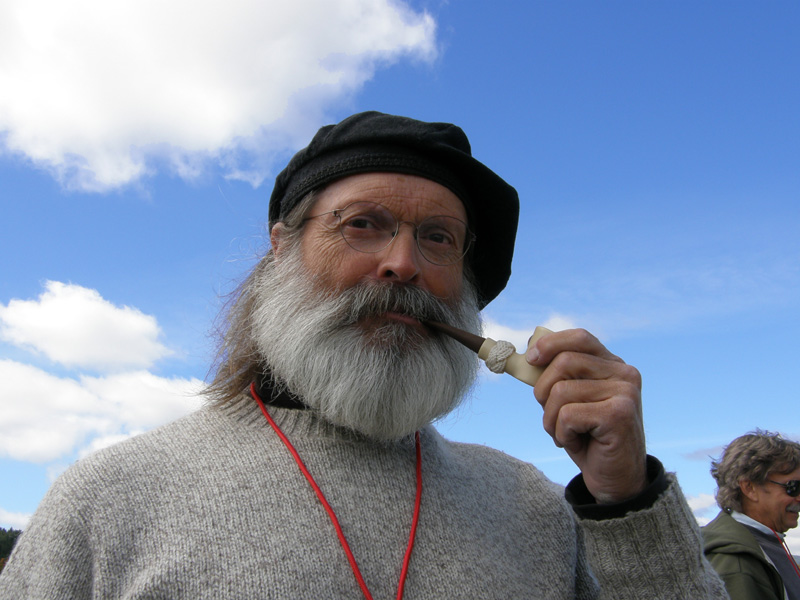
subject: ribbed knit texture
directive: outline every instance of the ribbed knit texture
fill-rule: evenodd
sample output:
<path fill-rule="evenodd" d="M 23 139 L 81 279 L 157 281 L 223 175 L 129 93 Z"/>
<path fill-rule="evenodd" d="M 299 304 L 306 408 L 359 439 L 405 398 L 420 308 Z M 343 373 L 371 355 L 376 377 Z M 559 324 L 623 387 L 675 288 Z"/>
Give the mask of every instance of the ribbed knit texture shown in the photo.
<path fill-rule="evenodd" d="M 362 596 L 326 514 L 294 462 L 253 403 L 242 402 L 237 409 L 204 409 L 176 422 L 97 453 L 73 466 L 56 481 L 24 532 L 0 580 L 0 598 L 95 599 L 127 598 L 200 599 L 358 599 Z M 419 528 L 406 585 L 405 600 L 549 598 L 726 598 L 719 580 L 701 556 L 699 533 L 675 481 L 654 507 L 620 519 L 578 525 L 562 491 L 532 466 L 485 447 L 447 442 L 431 427 L 422 432 L 424 490 Z M 271 408 L 270 412 L 294 444 L 334 508 L 375 600 L 394 598 L 411 522 L 415 491 L 413 438 L 381 446 L 319 422 L 310 411 Z M 586 539 L 591 568 L 584 554 L 582 539 Z"/>

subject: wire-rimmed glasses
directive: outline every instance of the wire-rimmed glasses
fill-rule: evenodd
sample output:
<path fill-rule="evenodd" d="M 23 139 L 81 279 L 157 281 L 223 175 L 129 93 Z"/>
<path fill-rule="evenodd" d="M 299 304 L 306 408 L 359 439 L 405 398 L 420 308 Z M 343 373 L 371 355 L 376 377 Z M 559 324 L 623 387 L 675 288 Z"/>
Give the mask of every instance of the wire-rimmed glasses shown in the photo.
<path fill-rule="evenodd" d="M 307 217 L 304 221 L 332 214 L 337 220 L 337 226 L 345 242 L 356 251 L 367 253 L 376 253 L 388 247 L 397 236 L 401 224 L 406 223 L 415 228 L 414 237 L 421 255 L 432 264 L 443 266 L 454 264 L 464 257 L 475 237 L 464 222 L 457 218 L 441 215 L 428 217 L 419 223 L 398 220 L 394 214 L 381 204 L 369 201 L 358 201 L 341 208 Z"/>

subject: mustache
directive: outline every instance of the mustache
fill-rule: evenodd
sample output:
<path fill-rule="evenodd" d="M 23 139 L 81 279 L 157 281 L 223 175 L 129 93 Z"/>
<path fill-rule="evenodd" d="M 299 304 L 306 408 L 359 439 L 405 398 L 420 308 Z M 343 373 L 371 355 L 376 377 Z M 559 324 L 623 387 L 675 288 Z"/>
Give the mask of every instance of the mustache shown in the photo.
<path fill-rule="evenodd" d="M 443 320 L 447 322 L 453 318 L 455 311 L 448 303 L 429 292 L 413 285 L 374 281 L 364 281 L 340 293 L 342 304 L 341 325 L 352 325 L 365 318 L 391 312 L 408 315 L 421 321 L 428 320 Z"/>
<path fill-rule="evenodd" d="M 800 513 L 800 504 L 794 504 L 789 506 L 786 510 L 789 512 Z"/>

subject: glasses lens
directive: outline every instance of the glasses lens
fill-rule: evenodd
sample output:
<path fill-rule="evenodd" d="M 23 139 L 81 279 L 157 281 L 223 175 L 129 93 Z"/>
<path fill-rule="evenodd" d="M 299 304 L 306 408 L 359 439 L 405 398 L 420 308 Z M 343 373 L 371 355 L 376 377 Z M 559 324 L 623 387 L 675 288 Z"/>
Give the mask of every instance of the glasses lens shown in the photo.
<path fill-rule="evenodd" d="M 434 216 L 426 219 L 419 224 L 417 232 L 417 239 L 419 248 L 424 257 L 432 263 L 439 265 L 448 265 L 457 262 L 467 253 L 470 240 L 467 224 L 457 218 L 444 216 Z"/>
<path fill-rule="evenodd" d="M 386 208 L 379 204 L 367 201 L 359 201 L 333 212 L 339 219 L 340 230 L 345 242 L 359 252 L 374 253 L 381 251 L 391 243 L 398 231 L 399 224 L 395 216 Z M 457 263 L 468 251 L 472 238 L 466 224 L 457 218 L 445 216 L 433 216 L 422 221 L 416 228 L 416 241 L 422 256 L 431 263 L 439 265 L 447 265 Z"/>
<path fill-rule="evenodd" d="M 370 202 L 358 202 L 348 205 L 337 214 L 340 220 L 340 228 L 343 238 L 353 249 L 363 252 L 372 253 L 380 251 L 390 243 L 397 229 L 397 222 L 392 213 L 380 205 Z"/>
<path fill-rule="evenodd" d="M 786 482 L 785 486 L 784 486 L 788 495 L 794 497 L 800 494 L 800 480 L 793 480 Z"/>

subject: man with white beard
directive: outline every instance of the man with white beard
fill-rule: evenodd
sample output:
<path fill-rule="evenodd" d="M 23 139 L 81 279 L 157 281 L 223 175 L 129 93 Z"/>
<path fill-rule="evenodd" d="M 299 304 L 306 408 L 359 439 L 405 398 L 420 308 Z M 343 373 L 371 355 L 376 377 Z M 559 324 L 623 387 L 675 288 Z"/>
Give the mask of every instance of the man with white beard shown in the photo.
<path fill-rule="evenodd" d="M 353 429 L 375 439 L 388 440 L 399 439 L 451 411 L 462 398 L 474 379 L 478 365 L 474 353 L 448 338 L 430 335 L 425 329 L 396 320 L 383 320 L 364 333 L 363 321 L 378 318 L 390 311 L 449 323 L 475 331 L 480 326 L 476 299 L 469 283 L 458 306 L 452 307 L 419 287 L 398 285 L 384 281 L 364 281 L 338 293 L 330 293 L 319 285 L 306 270 L 298 243 L 291 241 L 280 262 L 265 262 L 263 270 L 254 282 L 255 308 L 249 318 L 258 351 L 279 382 L 322 416 L 325 421 Z M 359 377 L 345 376 L 357 372 Z"/>
<path fill-rule="evenodd" d="M 518 215 L 517 191 L 473 157 L 466 137 L 458 127 L 369 112 L 321 129 L 277 177 L 269 208 L 271 250 L 247 278 L 228 311 L 209 406 L 181 420 L 99 452 L 73 466 L 54 484 L 25 531 L 0 581 L 2 598 L 499 598 L 726 598 L 723 584 L 703 557 L 699 531 L 674 477 L 645 452 L 639 374 L 583 330 L 545 335 L 526 353 L 527 361 L 544 369 L 533 394 L 544 409 L 544 428 L 582 471 L 564 491 L 534 467 L 483 446 L 454 443 L 442 438 L 430 423 L 455 408 L 475 378 L 477 358 L 459 344 L 427 329 L 423 322 L 437 320 L 478 333 L 479 311 L 502 291 L 509 277 Z"/>

